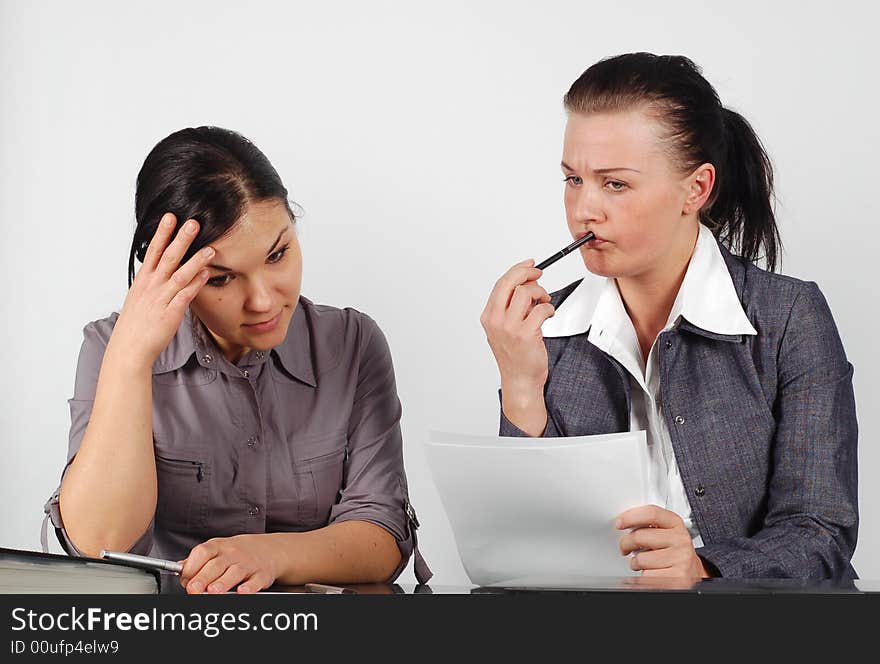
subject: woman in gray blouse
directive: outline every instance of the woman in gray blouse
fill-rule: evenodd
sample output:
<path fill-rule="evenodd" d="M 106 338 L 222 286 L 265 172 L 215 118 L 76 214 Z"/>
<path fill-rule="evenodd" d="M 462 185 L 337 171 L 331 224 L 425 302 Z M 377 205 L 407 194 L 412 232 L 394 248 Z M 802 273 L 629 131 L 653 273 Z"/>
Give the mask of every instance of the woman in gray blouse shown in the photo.
<path fill-rule="evenodd" d="M 120 313 L 87 325 L 77 368 L 67 462 L 60 488 L 46 505 L 63 546 L 72 555 L 96 555 L 101 549 L 126 550 L 168 559 L 185 559 L 181 580 L 188 592 L 255 592 L 272 584 L 379 582 L 396 579 L 414 549 L 416 577 L 424 583 L 430 574 L 416 548 L 416 516 L 408 501 L 399 422 L 401 412 L 388 345 L 376 322 L 361 312 L 314 304 L 300 294 L 302 260 L 286 189 L 272 165 L 257 147 L 236 132 L 213 127 L 181 129 L 155 145 L 136 178 L 136 227 L 129 260 L 129 292 Z M 135 258 L 143 264 L 135 275 Z"/>
<path fill-rule="evenodd" d="M 851 367 L 829 308 L 817 284 L 775 274 L 778 234 L 772 203 L 773 176 L 770 162 L 754 130 L 741 115 L 725 107 L 695 64 L 685 57 L 634 53 L 608 58 L 589 67 L 573 84 L 564 99 L 568 115 L 562 162 L 567 222 L 572 236 L 596 235 L 580 251 L 589 275 L 551 295 L 536 282 L 542 273 L 530 260 L 513 266 L 497 283 L 481 318 L 501 373 L 501 434 L 552 438 L 645 429 L 648 443 L 648 503 L 619 514 L 620 551 L 643 576 L 693 579 L 711 576 L 742 577 L 850 578 L 858 528 L 857 427 Z M 763 256 L 769 271 L 754 265 Z"/>

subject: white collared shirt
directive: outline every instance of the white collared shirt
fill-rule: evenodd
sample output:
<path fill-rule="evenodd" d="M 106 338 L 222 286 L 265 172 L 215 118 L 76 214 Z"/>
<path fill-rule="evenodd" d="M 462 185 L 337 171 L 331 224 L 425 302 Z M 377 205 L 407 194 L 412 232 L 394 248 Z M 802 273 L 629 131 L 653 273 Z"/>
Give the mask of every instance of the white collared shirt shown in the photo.
<path fill-rule="evenodd" d="M 630 431 L 645 430 L 648 444 L 648 494 L 650 502 L 675 512 L 682 518 L 693 538 L 695 548 L 703 544 L 693 521 L 691 508 L 680 476 L 667 426 L 663 420 L 659 376 L 659 358 L 654 340 L 646 363 L 643 358 L 635 329 L 626 311 L 614 278 L 604 278 L 589 273 L 560 306 L 554 316 L 545 321 L 542 327 L 543 337 L 564 337 L 589 332 L 588 340 L 626 368 L 630 376 L 632 403 L 630 418 Z M 701 224 L 696 244 L 683 281 L 662 332 L 675 328 L 682 317 L 705 331 L 731 335 L 757 335 L 744 312 L 718 245 L 710 230 Z"/>

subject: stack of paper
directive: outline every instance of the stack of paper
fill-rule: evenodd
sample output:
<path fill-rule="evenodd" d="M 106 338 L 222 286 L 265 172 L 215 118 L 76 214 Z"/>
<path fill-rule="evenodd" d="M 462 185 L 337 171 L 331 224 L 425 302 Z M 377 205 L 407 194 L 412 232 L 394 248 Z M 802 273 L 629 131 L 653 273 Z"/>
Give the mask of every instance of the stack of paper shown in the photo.
<path fill-rule="evenodd" d="M 427 453 L 434 480 L 449 518 L 464 567 L 472 582 L 483 586 L 568 587 L 599 577 L 632 576 L 628 559 L 619 552 L 620 531 L 613 529 L 614 518 L 627 509 L 645 504 L 647 459 L 645 431 L 567 438 L 513 438 L 430 432 Z"/>

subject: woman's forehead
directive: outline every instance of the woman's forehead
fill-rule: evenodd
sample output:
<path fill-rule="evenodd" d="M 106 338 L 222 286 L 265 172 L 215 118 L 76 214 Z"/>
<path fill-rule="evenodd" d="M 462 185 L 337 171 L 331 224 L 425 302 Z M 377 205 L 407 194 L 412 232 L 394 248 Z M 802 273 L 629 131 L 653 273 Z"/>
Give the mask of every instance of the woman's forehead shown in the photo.
<path fill-rule="evenodd" d="M 575 168 L 585 167 L 594 170 L 627 167 L 641 170 L 655 160 L 664 156 L 660 135 L 661 128 L 658 122 L 642 111 L 635 110 L 618 112 L 583 114 L 571 113 L 566 126 L 563 153 L 563 161 Z"/>
<path fill-rule="evenodd" d="M 278 239 L 284 240 L 292 229 L 292 223 L 286 207 L 283 202 L 262 202 L 248 205 L 243 215 L 230 232 L 211 244 L 218 254 L 223 254 L 230 259 L 237 256 L 244 258 L 256 254 L 264 258 Z"/>

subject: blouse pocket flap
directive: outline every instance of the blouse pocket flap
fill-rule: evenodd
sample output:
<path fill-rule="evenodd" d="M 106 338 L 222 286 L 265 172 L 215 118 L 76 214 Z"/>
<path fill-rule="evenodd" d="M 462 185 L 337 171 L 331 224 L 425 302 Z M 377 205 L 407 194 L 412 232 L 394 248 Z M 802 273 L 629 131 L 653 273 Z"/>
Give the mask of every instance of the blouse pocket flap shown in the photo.
<path fill-rule="evenodd" d="M 157 504 L 155 517 L 157 525 L 174 530 L 192 531 L 204 527 L 207 516 L 208 482 L 210 468 L 207 463 L 197 460 L 201 456 L 194 454 L 182 454 L 176 451 L 173 458 L 156 453 L 157 487 Z"/>
<path fill-rule="evenodd" d="M 325 434 L 303 438 L 293 438 L 293 452 L 295 463 L 309 465 L 318 464 L 325 460 L 331 460 L 345 453 L 347 442 L 346 432 L 341 431 Z"/>

